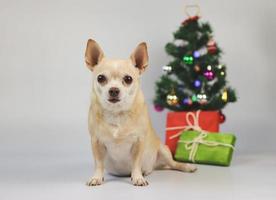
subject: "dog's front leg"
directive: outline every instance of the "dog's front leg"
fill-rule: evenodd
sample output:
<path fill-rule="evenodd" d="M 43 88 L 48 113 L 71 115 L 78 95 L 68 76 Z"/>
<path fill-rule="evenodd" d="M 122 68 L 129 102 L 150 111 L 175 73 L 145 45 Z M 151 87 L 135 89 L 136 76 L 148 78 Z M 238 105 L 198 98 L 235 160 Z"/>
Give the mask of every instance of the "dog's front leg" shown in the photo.
<path fill-rule="evenodd" d="M 94 174 L 87 183 L 88 186 L 93 186 L 100 185 L 103 183 L 104 179 L 104 158 L 106 153 L 106 149 L 104 145 L 96 138 L 92 138 L 91 141 L 95 164 L 95 170 Z"/>
<path fill-rule="evenodd" d="M 144 139 L 138 139 L 138 141 L 133 144 L 132 149 L 132 167 L 131 178 L 133 185 L 138 186 L 144 186 L 148 185 L 148 183 L 145 179 L 142 174 L 142 158 L 144 150 L 144 146 L 145 144 L 143 140 Z"/>

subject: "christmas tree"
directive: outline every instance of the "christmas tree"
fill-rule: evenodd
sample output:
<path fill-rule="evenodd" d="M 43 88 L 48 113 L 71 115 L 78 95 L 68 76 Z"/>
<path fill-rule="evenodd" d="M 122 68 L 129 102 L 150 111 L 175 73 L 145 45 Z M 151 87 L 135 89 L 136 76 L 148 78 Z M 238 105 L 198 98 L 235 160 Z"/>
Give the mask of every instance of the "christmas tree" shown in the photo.
<path fill-rule="evenodd" d="M 161 77 L 156 83 L 156 95 L 154 101 L 155 109 L 160 112 L 164 108 L 175 111 L 208 110 L 220 110 L 226 106 L 229 102 L 235 102 L 236 98 L 235 91 L 227 84 L 226 77 L 226 66 L 219 61 L 222 51 L 214 39 L 209 23 L 199 21 L 199 16 L 195 15 L 185 20 L 174 34 L 174 41 L 167 44 L 165 48 L 167 53 L 174 58 L 169 64 L 163 67 L 164 74 Z"/>

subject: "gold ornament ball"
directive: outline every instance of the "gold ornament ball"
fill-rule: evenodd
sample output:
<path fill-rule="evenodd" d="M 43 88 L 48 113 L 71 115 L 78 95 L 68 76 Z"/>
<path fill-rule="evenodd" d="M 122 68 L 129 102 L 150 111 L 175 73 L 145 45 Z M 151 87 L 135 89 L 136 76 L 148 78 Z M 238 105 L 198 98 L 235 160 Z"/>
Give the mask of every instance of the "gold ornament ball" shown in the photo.
<path fill-rule="evenodd" d="M 194 70 L 195 72 L 199 72 L 201 70 L 199 65 L 195 65 Z"/>
<path fill-rule="evenodd" d="M 228 95 L 227 90 L 224 90 L 221 97 L 222 101 L 227 102 L 228 100 Z"/>
<path fill-rule="evenodd" d="M 178 97 L 174 94 L 168 94 L 167 97 L 167 101 L 168 105 L 173 106 L 178 104 Z"/>

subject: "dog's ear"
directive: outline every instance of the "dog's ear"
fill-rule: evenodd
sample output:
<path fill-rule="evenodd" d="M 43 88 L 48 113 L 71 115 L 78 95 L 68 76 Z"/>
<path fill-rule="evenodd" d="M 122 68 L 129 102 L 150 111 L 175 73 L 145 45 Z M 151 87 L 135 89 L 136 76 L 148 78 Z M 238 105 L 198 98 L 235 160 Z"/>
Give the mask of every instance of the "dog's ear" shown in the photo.
<path fill-rule="evenodd" d="M 133 64 L 133 65 L 139 69 L 140 73 L 142 73 L 148 65 L 148 59 L 147 44 L 144 42 L 143 42 L 139 44 L 131 55 L 130 57 Z"/>
<path fill-rule="evenodd" d="M 91 39 L 89 39 L 87 43 L 87 45 L 85 55 L 85 61 L 88 68 L 92 71 L 93 71 L 94 67 L 103 59 L 104 55 L 103 51 L 97 43 L 97 42 Z"/>

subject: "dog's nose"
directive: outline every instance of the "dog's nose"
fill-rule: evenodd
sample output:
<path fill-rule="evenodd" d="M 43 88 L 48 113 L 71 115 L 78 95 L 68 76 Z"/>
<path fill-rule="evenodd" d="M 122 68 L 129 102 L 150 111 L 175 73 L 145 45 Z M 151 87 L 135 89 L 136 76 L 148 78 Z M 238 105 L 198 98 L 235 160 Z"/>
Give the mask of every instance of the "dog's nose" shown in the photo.
<path fill-rule="evenodd" d="M 120 92 L 119 88 L 113 87 L 109 89 L 109 94 L 110 96 L 115 98 L 116 96 L 117 98 Z"/>

